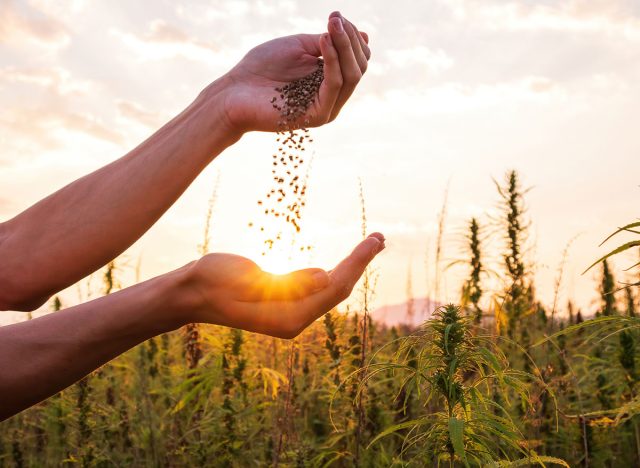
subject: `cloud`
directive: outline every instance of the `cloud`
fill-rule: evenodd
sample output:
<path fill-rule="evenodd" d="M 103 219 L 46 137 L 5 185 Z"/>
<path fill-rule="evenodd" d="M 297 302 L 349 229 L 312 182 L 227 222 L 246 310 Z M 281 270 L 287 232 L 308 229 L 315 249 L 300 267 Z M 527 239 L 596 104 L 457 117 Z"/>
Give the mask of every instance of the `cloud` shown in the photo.
<path fill-rule="evenodd" d="M 6 0 L 0 3 L 0 43 L 21 44 L 25 43 L 34 44 L 45 48 L 56 49 L 64 47 L 70 43 L 70 35 L 65 25 L 54 18 L 26 4 L 18 5 L 11 0 Z"/>
<path fill-rule="evenodd" d="M 434 51 L 429 48 L 422 45 L 415 46 L 402 49 L 389 49 L 387 52 L 387 63 L 399 68 L 403 68 L 416 65 L 426 67 L 430 72 L 437 73 L 448 69 L 453 66 L 454 61 L 450 56 L 440 49 Z"/>
<path fill-rule="evenodd" d="M 382 93 L 368 94 L 352 105 L 352 111 L 358 121 L 365 126 L 376 122 L 383 108 L 387 114 L 405 118 L 417 119 L 430 115 L 464 113 L 503 107 L 512 107 L 524 104 L 537 104 L 544 105 L 554 102 L 561 102 L 567 98 L 565 89 L 549 78 L 538 76 L 527 76 L 516 80 L 493 83 L 468 84 L 457 82 L 446 82 L 437 86 L 425 87 L 419 85 L 388 89 Z"/>
<path fill-rule="evenodd" d="M 149 60 L 160 60 L 171 59 L 180 57 L 192 60 L 210 63 L 217 63 L 224 62 L 227 66 L 229 62 L 229 56 L 228 49 L 220 48 L 215 44 L 194 38 L 177 27 L 157 18 L 149 24 L 148 31 L 142 34 L 134 34 L 114 29 L 110 32 L 117 37 L 144 61 Z"/>
<path fill-rule="evenodd" d="M 140 105 L 134 102 L 123 100 L 119 100 L 117 103 L 118 110 L 123 117 L 136 122 L 153 129 L 157 128 L 165 121 L 158 113 L 149 111 L 145 109 Z"/>
<path fill-rule="evenodd" d="M 637 14 L 637 8 L 631 1 L 617 0 L 573 0 L 556 3 L 552 5 L 540 2 L 502 1 L 450 0 L 446 3 L 452 10 L 456 18 L 475 24 L 479 24 L 489 29 L 518 31 L 539 30 L 550 30 L 564 32 L 589 33 L 600 33 L 613 36 L 622 36 L 628 39 L 640 40 L 640 20 Z"/>
<path fill-rule="evenodd" d="M 291 0 L 275 0 L 271 1 L 261 0 L 233 0 L 229 1 L 225 1 L 223 6 L 218 3 L 213 6 L 208 2 L 203 3 L 191 2 L 187 5 L 183 4 L 178 4 L 175 9 L 177 16 L 188 20 L 194 24 L 209 24 L 215 21 L 222 21 L 234 18 L 247 17 L 247 15 L 252 15 L 262 17 L 290 16 L 297 8 L 296 3 Z"/>
<path fill-rule="evenodd" d="M 186 33 L 174 26 L 168 24 L 163 20 L 157 19 L 152 21 L 150 25 L 149 32 L 142 36 L 148 42 L 173 43 L 178 43 L 182 44 L 193 43 L 206 49 L 210 49 L 213 47 L 208 44 L 196 41 L 192 41 Z"/>
<path fill-rule="evenodd" d="M 526 79 L 528 83 L 529 89 L 536 93 L 542 93 L 552 91 L 556 85 L 553 81 L 548 78 L 544 77 L 537 77 L 529 77 Z"/>
<path fill-rule="evenodd" d="M 69 71 L 61 67 L 41 68 L 28 68 L 6 67 L 0 69 L 0 88 L 4 86 L 9 87 L 14 84 L 22 83 L 29 84 L 49 89 L 56 95 L 63 96 L 70 94 L 85 94 L 92 88 L 92 83 L 85 80 L 79 80 L 73 77 Z"/>
<path fill-rule="evenodd" d="M 83 134 L 95 139 L 119 145 L 124 144 L 124 138 L 122 134 L 91 114 L 61 110 L 47 109 L 25 109 L 16 108 L 7 109 L 0 113 L 0 139 L 3 143 L 0 148 L 3 154 L 13 153 L 21 156 L 59 148 L 63 147 L 66 143 L 65 135 L 69 133 Z"/>
<path fill-rule="evenodd" d="M 67 20 L 74 16 L 84 12 L 85 8 L 89 4 L 89 0 L 28 0 L 33 7 L 47 15 L 60 19 Z"/>
<path fill-rule="evenodd" d="M 52 115 L 53 119 L 57 119 L 56 124 L 62 129 L 69 130 L 86 134 L 94 138 L 102 140 L 120 145 L 124 143 L 124 139 L 121 133 L 104 124 L 101 120 L 90 114 L 72 113 L 67 113 L 56 116 Z"/>
<path fill-rule="evenodd" d="M 234 16 L 244 16 L 252 11 L 251 4 L 247 1 L 237 0 L 235 1 L 226 1 L 223 9 L 218 5 L 214 6 L 203 4 L 190 4 L 187 6 L 179 3 L 176 7 L 176 14 L 180 17 L 188 19 L 197 24 L 205 23 L 209 23 L 213 21 L 227 19 Z M 261 12 L 266 7 L 268 12 L 270 10 L 265 3 L 260 10 Z"/>

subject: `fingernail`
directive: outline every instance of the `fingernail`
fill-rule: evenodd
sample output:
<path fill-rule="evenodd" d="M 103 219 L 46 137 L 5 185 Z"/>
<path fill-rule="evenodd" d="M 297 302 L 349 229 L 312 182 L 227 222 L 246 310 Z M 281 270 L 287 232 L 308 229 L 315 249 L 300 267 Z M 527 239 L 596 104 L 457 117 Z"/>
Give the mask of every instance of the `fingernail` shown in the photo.
<path fill-rule="evenodd" d="M 333 27 L 337 32 L 342 33 L 344 32 L 344 28 L 343 26 L 342 19 L 341 18 L 333 17 L 335 18 L 331 18 L 331 23 Z"/>
<path fill-rule="evenodd" d="M 312 277 L 314 288 L 316 290 L 318 290 L 324 288 L 328 283 L 329 278 L 326 272 L 316 272 Z"/>

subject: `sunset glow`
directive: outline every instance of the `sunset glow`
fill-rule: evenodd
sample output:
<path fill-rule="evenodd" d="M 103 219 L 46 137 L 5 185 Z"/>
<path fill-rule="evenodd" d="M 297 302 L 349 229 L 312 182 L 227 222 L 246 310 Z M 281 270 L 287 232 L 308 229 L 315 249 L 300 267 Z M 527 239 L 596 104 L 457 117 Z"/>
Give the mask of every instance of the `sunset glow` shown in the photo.
<path fill-rule="evenodd" d="M 640 85 L 640 0 L 435 0 L 314 2 L 297 0 L 0 0 L 0 466 L 142 466 L 386 468 L 390 466 L 483 467 L 487 466 L 640 467 Z"/>

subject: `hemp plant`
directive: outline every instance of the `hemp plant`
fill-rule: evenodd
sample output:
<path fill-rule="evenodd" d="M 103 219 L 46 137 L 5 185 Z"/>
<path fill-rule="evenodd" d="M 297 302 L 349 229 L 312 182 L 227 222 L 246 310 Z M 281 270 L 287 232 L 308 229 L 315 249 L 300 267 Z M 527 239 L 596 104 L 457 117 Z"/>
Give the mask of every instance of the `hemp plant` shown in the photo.
<path fill-rule="evenodd" d="M 468 313 L 472 315 L 476 324 L 480 324 L 482 318 L 483 312 L 479 304 L 484 292 L 481 282 L 482 278 L 487 272 L 483 263 L 482 232 L 477 218 L 473 217 L 467 222 L 467 230 L 464 236 L 464 252 L 467 258 L 463 260 L 457 260 L 448 265 L 448 267 L 462 263 L 467 265 L 468 269 L 468 277 L 462 284 L 461 302 L 464 308 L 468 309 Z"/>
<path fill-rule="evenodd" d="M 393 434 L 402 438 L 401 454 L 403 461 L 423 466 L 434 463 L 448 463 L 448 466 L 520 466 L 531 464 L 553 463 L 568 466 L 562 459 L 540 456 L 525 446 L 524 437 L 504 406 L 493 400 L 496 387 L 502 395 L 502 400 L 507 402 L 515 392 L 525 404 L 531 401 L 527 384 L 536 377 L 510 368 L 508 359 L 491 337 L 471 334 L 470 318 L 464 316 L 459 306 L 449 304 L 438 309 L 419 331 L 402 339 L 393 361 L 376 362 L 375 354 L 368 368 L 367 380 L 372 386 L 377 376 L 392 372 L 402 388 L 413 388 L 421 401 L 422 414 L 418 414 L 414 419 L 390 426 L 375 437 L 370 446 Z"/>
<path fill-rule="evenodd" d="M 597 260 L 585 270 L 585 273 L 599 263 L 603 262 L 612 257 L 628 251 L 639 246 L 640 246 L 640 239 L 636 239 L 620 245 Z M 636 222 L 633 222 L 619 228 L 609 236 L 600 244 L 601 246 L 609 240 L 621 233 L 625 232 L 640 235 L 640 221 Z M 627 269 L 630 270 L 636 267 L 640 266 L 640 262 L 638 262 Z M 640 281 L 639 281 L 629 285 L 630 286 L 640 286 Z"/>
<path fill-rule="evenodd" d="M 524 202 L 524 195 L 527 191 L 522 188 L 519 174 L 514 170 L 508 172 L 502 185 L 496 181 L 496 187 L 501 198 L 501 224 L 507 229 L 504 236 L 507 248 L 503 258 L 508 281 L 503 308 L 506 313 L 508 322 L 508 336 L 513 339 L 517 338 L 517 333 L 521 319 L 530 312 L 531 306 L 529 290 L 527 283 L 527 271 L 524 259 L 524 245 L 527 237 L 528 223 L 525 218 L 526 208 Z"/>

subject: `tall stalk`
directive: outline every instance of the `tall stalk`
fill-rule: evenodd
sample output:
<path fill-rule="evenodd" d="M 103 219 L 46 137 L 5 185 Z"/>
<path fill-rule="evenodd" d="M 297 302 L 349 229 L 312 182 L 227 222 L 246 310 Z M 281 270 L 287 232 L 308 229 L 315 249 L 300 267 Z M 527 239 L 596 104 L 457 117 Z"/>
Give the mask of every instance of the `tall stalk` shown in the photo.
<path fill-rule="evenodd" d="M 616 286 L 614 277 L 607 260 L 602 261 L 602 276 L 600 285 L 601 307 L 596 315 L 609 316 L 616 314 L 616 301 L 615 292 Z"/>
<path fill-rule="evenodd" d="M 197 367 L 202 357 L 202 353 L 200 335 L 199 324 L 193 323 L 185 325 L 185 353 L 188 369 L 192 370 Z M 212 194 L 208 202 L 203 238 L 203 242 L 198 245 L 198 253 L 201 257 L 209 253 L 211 237 L 211 223 L 214 209 L 217 198 L 217 193 L 219 182 L 219 176 L 216 180 Z"/>
<path fill-rule="evenodd" d="M 563 251 L 556 278 L 554 284 L 554 296 L 549 325 L 551 330 L 555 329 L 554 328 L 555 315 L 556 311 L 564 274 L 565 269 L 568 257 L 569 250 L 576 237 L 574 237 L 567 243 Z M 570 308 L 569 312 L 570 320 L 572 317 L 572 311 Z M 570 301 L 569 303 L 572 307 Z"/>
<path fill-rule="evenodd" d="M 444 192 L 443 202 L 441 209 L 438 215 L 438 228 L 436 244 L 435 258 L 434 287 L 435 287 L 434 298 L 437 301 L 441 301 L 440 292 L 441 282 L 440 271 L 441 261 L 443 253 L 443 249 L 444 235 L 446 227 L 446 222 L 448 207 L 449 184 L 448 182 Z"/>
<path fill-rule="evenodd" d="M 470 257 L 469 262 L 469 275 L 463 286 L 463 302 L 469 302 L 471 305 L 471 310 L 476 324 L 480 324 L 483 312 L 479 304 L 483 294 L 481 282 L 481 277 L 484 270 L 482 260 L 482 250 L 480 238 L 480 228 L 477 220 L 474 216 L 468 223 L 467 237 L 466 235 L 468 253 Z"/>
<path fill-rule="evenodd" d="M 369 311 L 370 296 L 372 291 L 371 286 L 371 271 L 368 266 L 364 272 L 362 279 L 362 288 L 361 305 L 362 309 L 361 334 L 360 340 L 361 348 L 361 352 L 359 373 L 361 382 L 366 382 L 366 363 L 368 344 L 369 320 L 370 322 Z M 360 451 L 363 440 L 363 433 L 366 423 L 366 410 L 365 406 L 366 388 L 361 388 L 357 395 L 356 407 L 357 411 L 355 462 L 358 467 L 360 463 Z M 359 184 L 359 195 L 361 211 L 361 235 L 363 239 L 367 236 L 367 219 L 365 198 L 362 181 L 360 179 Z"/>
<path fill-rule="evenodd" d="M 506 230 L 505 237 L 507 249 L 503 257 L 508 281 L 506 296 L 503 307 L 506 313 L 508 322 L 507 332 L 510 339 L 518 336 L 520 322 L 523 316 L 529 312 L 531 305 L 528 295 L 528 286 L 526 282 L 527 273 L 525 265 L 523 252 L 528 224 L 524 219 L 525 213 L 524 194 L 518 173 L 514 169 L 506 174 L 505 181 L 502 185 L 496 182 L 496 187 L 501 198 L 502 212 L 502 221 Z"/>

